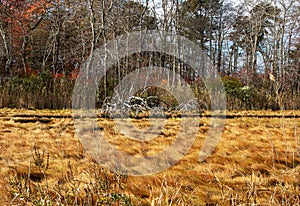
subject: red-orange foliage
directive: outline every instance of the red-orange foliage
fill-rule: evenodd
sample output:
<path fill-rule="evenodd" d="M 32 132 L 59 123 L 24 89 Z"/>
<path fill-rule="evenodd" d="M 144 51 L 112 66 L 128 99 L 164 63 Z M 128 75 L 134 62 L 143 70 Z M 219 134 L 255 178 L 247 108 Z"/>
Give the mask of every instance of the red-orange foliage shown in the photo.
<path fill-rule="evenodd" d="M 44 0 L 35 0 L 31 1 L 25 0 L 3 0 L 0 5 L 1 9 L 5 15 L 2 14 L 2 19 L 7 25 L 11 25 L 9 30 L 13 44 L 14 52 L 19 52 L 21 48 L 24 38 L 30 31 L 34 29 L 41 20 L 43 16 L 46 12 L 46 8 L 50 5 Z"/>

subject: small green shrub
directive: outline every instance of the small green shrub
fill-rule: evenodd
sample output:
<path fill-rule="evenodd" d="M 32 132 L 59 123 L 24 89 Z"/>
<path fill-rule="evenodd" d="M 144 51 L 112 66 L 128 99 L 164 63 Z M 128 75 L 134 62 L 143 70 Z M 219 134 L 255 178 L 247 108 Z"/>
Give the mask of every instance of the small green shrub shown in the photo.
<path fill-rule="evenodd" d="M 234 97 L 238 98 L 240 95 L 240 89 L 243 85 L 243 84 L 239 79 L 232 77 L 227 76 L 222 79 L 223 81 L 224 87 L 226 94 L 231 96 Z"/>

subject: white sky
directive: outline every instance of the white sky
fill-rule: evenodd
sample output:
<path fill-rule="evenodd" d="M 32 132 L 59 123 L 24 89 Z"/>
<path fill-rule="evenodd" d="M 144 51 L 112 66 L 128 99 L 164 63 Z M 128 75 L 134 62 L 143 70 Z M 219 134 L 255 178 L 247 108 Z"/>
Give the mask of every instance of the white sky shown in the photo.
<path fill-rule="evenodd" d="M 162 13 L 162 1 L 164 0 L 148 0 L 148 2 L 149 8 L 153 8 L 154 6 L 156 13 Z M 225 0 L 225 3 L 232 3 L 233 6 L 236 6 L 240 4 L 241 2 L 238 0 Z M 134 0 L 137 2 L 144 3 L 147 1 L 145 0 Z M 171 2 L 174 0 L 169 0 L 167 1 Z"/>

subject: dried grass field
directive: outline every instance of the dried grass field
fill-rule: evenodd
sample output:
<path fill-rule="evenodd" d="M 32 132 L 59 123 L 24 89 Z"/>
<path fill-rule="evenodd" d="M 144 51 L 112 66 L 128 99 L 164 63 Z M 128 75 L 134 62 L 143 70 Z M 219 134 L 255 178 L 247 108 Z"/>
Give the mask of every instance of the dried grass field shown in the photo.
<path fill-rule="evenodd" d="M 142 176 L 129 176 L 120 172 L 110 172 L 96 163 L 84 150 L 75 133 L 71 110 L 52 111 L 48 110 L 23 110 L 1 109 L 0 114 L 0 205 L 218 205 L 300 205 L 300 111 L 259 111 L 230 112 L 220 141 L 213 153 L 203 162 L 198 161 L 200 151 L 210 126 L 210 118 L 206 117 L 199 118 L 199 127 L 195 142 L 184 158 L 168 169 L 157 174 Z M 179 128 L 180 118 L 170 118 L 158 137 L 152 140 L 141 143 L 124 137 L 116 128 L 114 121 L 110 119 L 99 118 L 98 123 L 103 130 L 108 140 L 118 148 L 129 154 L 134 155 L 142 150 L 144 155 L 150 155 L 160 152 L 174 141 Z M 137 127 L 148 127 L 150 122 L 146 119 L 134 119 L 130 121 Z"/>

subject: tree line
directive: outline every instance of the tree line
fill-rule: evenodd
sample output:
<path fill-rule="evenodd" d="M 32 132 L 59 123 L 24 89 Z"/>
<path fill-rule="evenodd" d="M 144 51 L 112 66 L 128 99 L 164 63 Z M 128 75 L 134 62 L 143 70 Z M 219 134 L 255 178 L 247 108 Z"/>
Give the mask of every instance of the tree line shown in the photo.
<path fill-rule="evenodd" d="M 117 37 L 121 35 L 136 31 L 153 30 L 169 32 L 183 36 L 199 45 L 209 57 L 223 81 L 227 95 L 227 108 L 232 109 L 300 109 L 300 0 L 270 0 L 252 1 L 244 0 L 238 5 L 222 0 L 163 0 L 158 7 L 153 0 L 139 0 L 135 1 L 121 0 L 54 0 L 31 1 L 25 0 L 2 0 L 0 4 L 0 107 L 52 108 L 57 109 L 71 107 L 71 97 L 75 81 L 82 65 L 96 49 Z M 140 52 L 119 60 L 113 67 L 107 69 L 107 73 L 101 81 L 98 96 L 99 105 L 112 94 L 113 89 L 124 76 L 134 70 L 145 66 L 154 65 L 168 67 L 181 75 L 193 88 L 199 101 L 210 102 L 202 82 L 196 79 L 190 67 L 174 57 L 153 52 Z M 149 88 L 146 94 L 159 96 L 168 100 L 167 94 L 154 88 Z"/>

